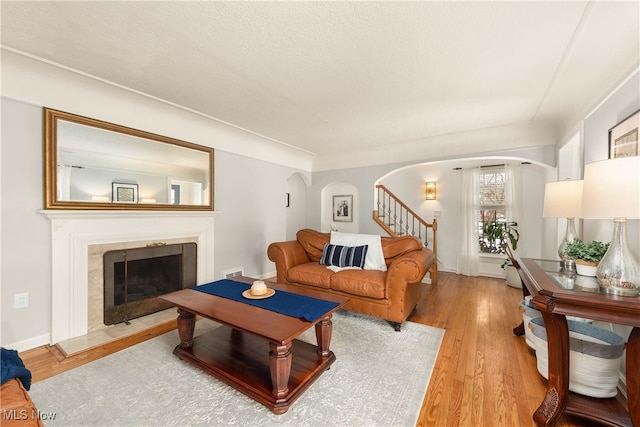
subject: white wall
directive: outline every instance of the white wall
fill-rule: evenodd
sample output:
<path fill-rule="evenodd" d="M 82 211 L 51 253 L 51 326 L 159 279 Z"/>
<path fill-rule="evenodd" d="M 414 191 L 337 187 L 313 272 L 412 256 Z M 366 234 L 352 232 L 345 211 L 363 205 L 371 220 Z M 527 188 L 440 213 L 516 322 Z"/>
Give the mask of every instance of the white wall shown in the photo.
<path fill-rule="evenodd" d="M 242 266 L 248 275 L 270 274 L 275 269 L 265 256 L 268 243 L 290 237 L 286 222 L 304 223 L 300 218 L 304 216 L 308 227 L 322 229 L 324 216 L 330 204 L 323 202 L 323 190 L 333 183 L 349 183 L 358 195 L 354 200 L 354 223 L 358 232 L 382 234 L 382 230 L 371 220 L 374 203 L 374 185 L 391 172 L 413 164 L 451 159 L 416 159 L 411 162 L 310 173 L 312 157 L 248 132 L 220 123 L 213 119 L 119 88 L 3 51 L 2 56 L 2 123 L 0 153 L 0 308 L 1 312 L 0 345 L 20 344 L 22 349 L 40 345 L 50 330 L 51 280 L 49 222 L 39 212 L 43 206 L 43 176 L 42 105 L 120 124 L 216 148 L 215 173 L 215 208 L 221 213 L 216 217 L 214 266 L 217 275 L 226 269 Z M 585 160 L 592 161 L 606 158 L 606 130 L 639 107 L 637 75 L 585 121 L 584 146 Z M 442 211 L 439 245 L 443 269 L 451 269 L 456 249 L 453 243 L 458 233 L 452 208 L 460 184 L 454 175 L 444 176 L 438 190 L 440 199 L 431 205 L 420 199 L 415 206 L 429 218 L 436 205 Z M 526 179 L 527 207 L 523 221 L 527 223 L 522 255 L 552 257 L 554 253 L 545 253 L 544 239 L 536 240 L 536 232 L 544 232 L 540 214 L 544 182 L 556 178 L 546 173 L 533 172 Z M 556 150 L 544 137 L 541 146 L 490 153 L 480 153 L 477 157 L 494 156 L 527 159 L 537 164 L 555 168 Z M 312 182 L 306 194 L 306 211 L 286 211 L 283 195 L 292 189 L 286 182 L 293 174 L 302 174 Z M 595 224 L 585 224 L 585 238 L 610 239 L 611 224 L 602 221 Z M 408 176 L 398 182 L 399 190 L 422 195 L 425 176 L 418 180 Z M 636 254 L 640 253 L 640 231 L 636 221 L 629 226 L 630 242 Z M 23 292 L 30 293 L 30 306 L 24 309 L 13 309 L 13 296 Z"/>
<path fill-rule="evenodd" d="M 455 271 L 460 250 L 462 235 L 462 171 L 453 168 L 507 163 L 518 163 L 527 159 L 517 159 L 487 156 L 480 159 L 462 159 L 422 164 L 400 169 L 384 177 L 381 182 L 424 219 L 430 222 L 434 217 L 434 211 L 440 211 L 438 222 L 438 254 L 439 268 L 443 271 Z M 521 192 L 522 217 L 518 227 L 521 237 L 519 242 L 517 254 L 524 257 L 542 257 L 542 240 L 539 236 L 542 225 L 542 200 L 548 172 L 554 169 L 547 165 L 530 164 L 521 166 L 522 173 Z M 489 255 L 481 258 L 480 275 L 494 277 L 504 277 L 504 270 L 500 267 L 505 257 Z M 437 198 L 434 202 L 425 200 L 425 181 L 437 181 Z"/>
<path fill-rule="evenodd" d="M 1 306 L 0 345 L 24 341 L 27 348 L 43 344 L 47 339 L 50 329 L 51 307 L 51 274 L 50 227 L 48 219 L 38 213 L 43 208 L 44 198 L 42 109 L 30 105 L 2 100 L 1 107 L 2 115 L 0 173 L 1 177 L 0 198 L 2 202 L 0 215 L 0 256 L 0 302 Z M 16 293 L 29 293 L 29 308 L 13 309 L 13 298 Z"/>
<path fill-rule="evenodd" d="M 327 185 L 321 192 L 321 223 L 320 230 L 327 233 L 331 230 L 349 233 L 359 233 L 360 227 L 360 220 L 361 216 L 359 211 L 363 208 L 359 202 L 360 201 L 359 190 L 355 185 L 347 182 L 337 182 Z M 353 196 L 352 217 L 352 222 L 340 221 L 334 221 L 333 196 L 346 196 L 350 195 Z"/>
<path fill-rule="evenodd" d="M 1 49 L 2 83 L 2 96 L 34 105 L 47 107 L 170 137 L 205 146 L 306 171 L 311 171 L 314 155 L 218 120 L 137 92 L 23 56 L 16 53 Z"/>
<path fill-rule="evenodd" d="M 325 226 L 327 213 L 321 202 L 323 188 L 335 182 L 350 183 L 356 188 L 360 196 L 357 202 L 360 222 L 358 232 L 384 234 L 383 230 L 373 223 L 370 218 L 374 205 L 374 184 L 381 182 L 427 220 L 432 220 L 434 210 L 439 210 L 438 250 L 439 268 L 446 271 L 454 271 L 459 250 L 460 221 L 459 212 L 460 177 L 451 171 L 454 165 L 461 163 L 467 158 L 463 156 L 455 159 L 417 159 L 413 162 L 408 163 L 315 172 L 309 195 L 309 225 L 316 228 Z M 559 240 L 564 233 L 564 224 L 561 220 L 541 218 L 545 183 L 559 179 L 556 167 L 558 150 L 545 144 L 547 138 L 541 138 L 540 145 L 518 150 L 480 153 L 469 160 L 474 162 L 508 158 L 532 161 L 533 164 L 523 168 L 523 217 L 520 224 L 521 238 L 518 254 L 525 257 L 539 257 L 555 259 Z M 582 174 L 582 164 L 608 158 L 607 130 L 639 108 L 640 87 L 637 71 L 581 123 L 576 124 L 575 129 L 582 130 L 582 147 L 572 147 L 569 152 L 563 151 L 562 163 L 571 163 L 571 174 Z M 612 230 L 612 221 L 584 221 L 583 238 L 610 241 Z M 630 244 L 634 252 L 640 255 L 640 220 L 629 220 L 628 228 Z M 424 201 L 424 184 L 425 180 L 436 180 L 438 184 L 438 199 L 434 201 Z M 490 260 L 483 265 L 483 275 L 501 275 L 500 260 L 493 264 Z M 575 144 L 572 140 L 575 136 L 574 131 L 562 145 Z"/>
<path fill-rule="evenodd" d="M 287 193 L 283 202 L 287 205 L 286 210 L 286 223 L 287 225 L 286 240 L 295 240 L 297 231 L 301 230 L 307 226 L 307 192 L 308 184 L 305 176 L 299 173 L 295 173 L 288 178 L 287 183 Z"/>
<path fill-rule="evenodd" d="M 275 265 L 267 259 L 266 251 L 271 242 L 286 240 L 287 230 L 287 210 L 284 198 L 288 188 L 287 180 L 294 172 L 289 168 L 222 151 L 217 151 L 215 165 L 215 208 L 217 212 L 215 223 L 215 264 L 216 278 L 222 278 L 222 271 L 232 267 L 243 267 L 246 275 L 256 277 L 275 272 Z M 307 216 L 303 206 L 294 217 L 289 215 L 292 221 L 299 222 Z"/>
<path fill-rule="evenodd" d="M 555 147 L 542 145 L 524 150 L 516 150 L 485 154 L 474 158 L 442 159 L 426 162 L 417 161 L 412 164 L 394 164 L 314 173 L 309 195 L 309 221 L 310 227 L 324 230 L 330 211 L 321 201 L 325 199 L 323 193 L 333 183 L 352 184 L 359 197 L 353 201 L 357 206 L 358 227 L 354 232 L 385 235 L 384 231 L 370 218 L 375 207 L 375 184 L 381 182 L 427 221 L 432 221 L 434 209 L 442 213 L 438 221 L 438 252 L 439 268 L 444 271 L 455 271 L 460 238 L 460 198 L 461 180 L 459 174 L 453 171 L 453 167 L 471 164 L 484 164 L 496 162 L 504 163 L 505 159 L 529 161 L 535 164 L 523 166 L 523 193 L 522 248 L 517 252 L 522 256 L 539 257 L 543 255 L 544 240 L 539 238 L 542 228 L 542 201 L 544 193 L 544 184 L 555 175 Z M 483 275 L 503 277 L 505 272 L 500 268 L 503 258 L 485 259 Z M 424 183 L 427 179 L 437 181 L 437 201 L 424 201 Z"/>
<path fill-rule="evenodd" d="M 637 72 L 616 91 L 584 120 L 583 144 L 584 160 L 584 165 L 608 158 L 608 130 L 640 108 L 640 72 Z M 589 220 L 583 220 L 583 239 L 608 241 L 612 238 L 613 221 Z M 640 219 L 629 219 L 627 227 L 629 242 L 634 254 L 640 255 Z"/>
<path fill-rule="evenodd" d="M 265 255 L 268 243 L 286 239 L 284 196 L 288 177 L 297 173 L 309 177 L 313 156 L 221 122 L 145 96 L 2 50 L 2 144 L 0 148 L 1 173 L 0 178 L 0 249 L 0 345 L 23 350 L 47 343 L 51 327 L 51 253 L 50 222 L 38 212 L 43 209 L 43 106 L 123 125 L 215 148 L 215 209 L 219 212 L 215 221 L 215 255 L 213 260 L 216 278 L 225 270 L 243 266 L 245 274 L 260 276 L 274 273 L 275 268 Z M 13 309 L 14 294 L 29 293 L 29 307 Z M 308 214 L 303 210 L 296 213 L 303 221 Z M 288 219 L 295 221 L 292 213 Z"/>
<path fill-rule="evenodd" d="M 374 187 L 377 177 L 389 170 L 387 165 L 313 173 L 312 178 L 312 184 L 309 188 L 308 197 L 308 221 L 309 227 L 326 232 L 331 223 L 332 213 L 332 204 L 325 197 L 329 198 L 336 194 L 329 188 L 339 182 L 341 186 L 348 185 L 351 190 L 357 193 L 358 197 L 354 197 L 354 223 L 358 224 L 358 228 L 350 226 L 348 232 L 380 234 L 382 230 L 373 222 L 371 218 L 374 207 Z M 347 232 L 343 225 L 349 223 L 338 223 L 339 230 Z"/>
<path fill-rule="evenodd" d="M 43 209 L 43 164 L 42 107 L 2 98 L 1 188 L 1 273 L 1 344 L 15 348 L 24 349 L 47 343 L 51 325 L 51 240 L 50 223 L 39 211 Z M 286 219 L 284 198 L 287 188 L 287 179 L 293 174 L 308 174 L 289 167 L 218 150 L 215 154 L 215 207 L 218 212 L 215 221 L 215 242 L 214 271 L 217 279 L 227 269 L 243 267 L 246 275 L 260 276 L 274 274 L 274 267 L 265 254 L 269 243 L 286 239 Z M 25 292 L 30 294 L 29 308 L 13 309 L 13 295 Z M 304 206 L 290 220 L 303 222 L 307 215 Z"/>
<path fill-rule="evenodd" d="M 634 112 L 640 109 L 640 72 L 637 71 L 615 91 L 595 110 L 584 121 L 583 143 L 584 165 L 596 161 L 608 159 L 608 130 Z M 582 220 L 583 229 L 582 234 L 583 240 L 596 240 L 607 242 L 611 240 L 613 232 L 613 220 Z M 627 235 L 630 248 L 636 259 L 640 260 L 640 219 L 629 219 L 627 223 Z M 631 331 L 631 327 L 619 325 L 596 323 L 601 327 L 609 328 L 627 339 Z M 626 373 L 626 365 L 624 359 L 622 371 Z"/>

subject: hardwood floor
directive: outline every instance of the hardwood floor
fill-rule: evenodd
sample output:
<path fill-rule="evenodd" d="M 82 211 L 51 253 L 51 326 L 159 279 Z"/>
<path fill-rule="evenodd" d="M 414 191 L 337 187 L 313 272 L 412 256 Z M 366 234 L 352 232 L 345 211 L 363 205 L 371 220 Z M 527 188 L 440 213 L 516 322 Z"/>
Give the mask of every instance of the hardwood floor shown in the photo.
<path fill-rule="evenodd" d="M 514 336 L 511 329 L 522 321 L 518 303 L 522 298 L 521 290 L 506 286 L 504 280 L 480 277 L 474 278 L 447 273 L 439 273 L 438 286 L 424 285 L 423 297 L 409 320 L 445 329 L 445 335 L 416 426 L 534 426 L 531 416 L 542 400 L 545 392 L 545 380 L 537 373 L 535 356 L 521 337 Z M 176 327 L 173 321 L 119 341 L 102 345 L 67 358 L 55 347 L 43 346 L 20 354 L 27 367 L 32 371 L 34 383 L 164 333 Z M 575 417 L 563 416 L 557 425 L 567 427 L 597 425 Z"/>
<path fill-rule="evenodd" d="M 427 285 L 415 311 L 409 320 L 445 329 L 445 334 L 416 426 L 533 426 L 532 415 L 540 404 L 546 391 L 546 381 L 537 372 L 535 354 L 526 344 L 523 337 L 513 336 L 512 329 L 522 321 L 519 303 L 522 299 L 522 290 L 507 286 L 504 280 L 482 277 L 474 278 L 447 273 L 439 273 L 437 286 Z M 598 425 L 573 416 L 563 416 L 556 425 L 568 427 Z"/>

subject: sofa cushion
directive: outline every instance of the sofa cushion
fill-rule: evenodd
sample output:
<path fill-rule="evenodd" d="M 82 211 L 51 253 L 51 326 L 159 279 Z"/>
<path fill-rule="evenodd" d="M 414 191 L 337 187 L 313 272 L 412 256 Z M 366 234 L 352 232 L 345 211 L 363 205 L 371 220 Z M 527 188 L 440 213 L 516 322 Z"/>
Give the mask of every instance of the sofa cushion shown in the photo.
<path fill-rule="evenodd" d="M 368 249 L 364 269 L 367 270 L 377 270 L 386 271 L 387 268 L 381 246 L 381 237 L 378 235 L 358 234 L 350 233 L 332 232 L 330 238 L 330 243 L 332 244 L 348 246 L 354 246 L 367 245 Z"/>
<path fill-rule="evenodd" d="M 361 269 L 364 267 L 368 246 L 358 246 L 354 247 L 337 245 L 327 243 L 324 246 L 323 253 L 319 264 L 340 267 L 356 267 Z"/>
<path fill-rule="evenodd" d="M 402 236 L 400 237 L 383 237 L 381 240 L 381 244 L 383 253 L 387 267 L 391 264 L 395 258 L 416 250 L 420 250 L 423 248 L 423 244 L 415 236 Z"/>
<path fill-rule="evenodd" d="M 291 268 L 287 271 L 287 275 L 286 279 L 290 282 L 306 284 L 312 286 L 329 289 L 330 287 L 330 277 L 335 273 L 326 267 L 316 262 L 311 262 L 309 263 L 301 264 Z"/>
<path fill-rule="evenodd" d="M 306 252 L 311 261 L 319 262 L 324 248 L 324 245 L 330 241 L 330 237 L 328 233 L 323 233 L 310 229 L 302 229 L 296 233 L 297 240 Z"/>
<path fill-rule="evenodd" d="M 378 299 L 382 299 L 386 298 L 386 287 L 385 285 L 387 273 L 377 270 L 344 270 L 331 276 L 330 285 L 333 290 L 345 292 L 354 295 L 368 297 Z"/>

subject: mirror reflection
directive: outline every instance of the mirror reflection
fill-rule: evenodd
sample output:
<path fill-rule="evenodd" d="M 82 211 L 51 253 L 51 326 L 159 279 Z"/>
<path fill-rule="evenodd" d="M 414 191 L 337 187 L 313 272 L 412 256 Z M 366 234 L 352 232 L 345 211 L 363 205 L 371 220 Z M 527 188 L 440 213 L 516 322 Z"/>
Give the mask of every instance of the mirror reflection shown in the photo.
<path fill-rule="evenodd" d="M 213 149 L 129 128 L 45 108 L 46 168 L 46 208 L 127 209 L 213 209 Z"/>

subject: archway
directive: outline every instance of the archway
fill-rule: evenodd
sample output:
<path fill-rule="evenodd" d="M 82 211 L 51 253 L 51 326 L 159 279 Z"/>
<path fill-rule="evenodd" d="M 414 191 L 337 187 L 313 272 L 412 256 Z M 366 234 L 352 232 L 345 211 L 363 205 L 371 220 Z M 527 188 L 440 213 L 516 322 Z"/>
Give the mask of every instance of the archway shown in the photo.
<path fill-rule="evenodd" d="M 286 219 L 286 240 L 295 240 L 297 231 L 307 227 L 307 188 L 309 184 L 305 175 L 298 173 L 294 173 L 287 179 L 285 201 L 286 211 L 285 209 Z"/>
<path fill-rule="evenodd" d="M 335 182 L 324 187 L 321 192 L 321 230 L 327 232 L 331 230 L 344 232 L 355 233 L 359 232 L 358 206 L 359 196 L 357 187 L 351 183 L 345 182 Z M 338 212 L 337 209 L 340 206 L 334 206 L 334 202 L 343 205 L 341 209 L 347 209 L 346 211 L 342 210 Z"/>

